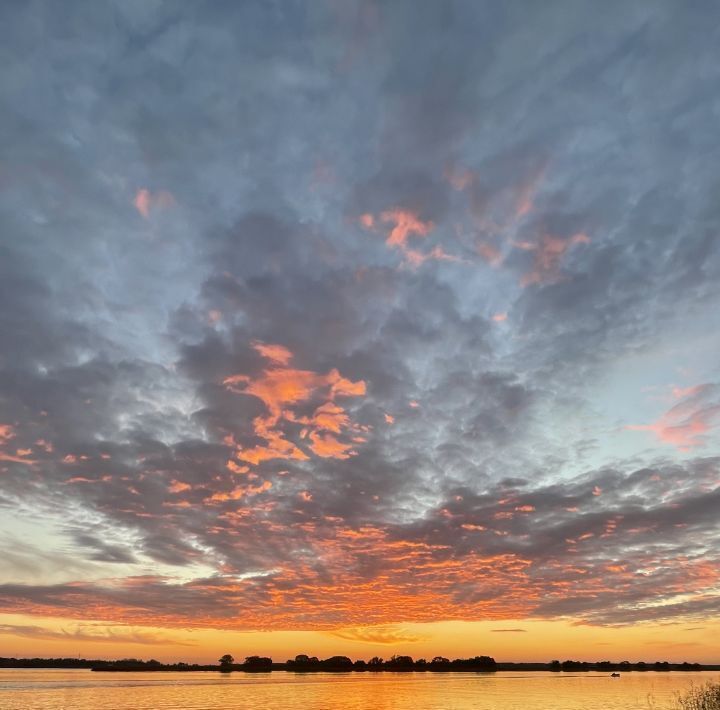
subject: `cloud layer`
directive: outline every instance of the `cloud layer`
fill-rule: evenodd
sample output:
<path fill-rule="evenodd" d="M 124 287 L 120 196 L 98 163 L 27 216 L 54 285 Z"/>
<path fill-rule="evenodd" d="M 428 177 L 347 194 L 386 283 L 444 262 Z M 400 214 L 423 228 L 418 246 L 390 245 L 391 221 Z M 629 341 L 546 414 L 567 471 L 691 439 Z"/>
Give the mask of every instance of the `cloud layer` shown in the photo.
<path fill-rule="evenodd" d="M 0 27 L 6 59 L 0 84 L 3 160 L 0 164 L 0 527 L 9 554 L 0 579 L 0 606 L 9 613 L 88 618 L 143 626 L 334 630 L 380 643 L 411 640 L 396 623 L 444 620 L 507 620 L 497 631 L 523 630 L 509 619 L 560 618 L 601 625 L 714 617 L 720 610 L 720 432 L 718 183 L 712 81 L 717 63 L 714 4 L 697 13 L 673 3 L 428 4 L 357 1 L 349 3 L 221 3 L 187 8 L 131 3 L 5 6 Z"/>

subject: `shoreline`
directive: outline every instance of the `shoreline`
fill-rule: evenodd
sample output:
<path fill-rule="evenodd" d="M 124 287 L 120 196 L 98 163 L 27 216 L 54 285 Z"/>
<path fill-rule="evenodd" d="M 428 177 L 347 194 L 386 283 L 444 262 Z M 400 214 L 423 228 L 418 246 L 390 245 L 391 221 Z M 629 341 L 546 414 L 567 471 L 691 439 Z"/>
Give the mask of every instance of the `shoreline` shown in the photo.
<path fill-rule="evenodd" d="M 223 666 L 215 664 L 163 663 L 156 661 L 141 661 L 137 659 L 108 660 L 102 659 L 44 658 L 0 658 L 0 669 L 31 669 L 42 670 L 57 669 L 66 670 L 79 669 L 97 672 L 122 673 L 134 672 L 149 673 L 185 672 L 234 673 L 269 673 L 274 672 L 297 673 L 407 673 L 411 672 L 432 673 L 446 673 L 453 672 L 490 674 L 500 672 L 514 672 L 593 673 L 607 674 L 614 673 L 649 673 L 720 672 L 720 664 L 663 663 L 591 662 L 568 661 L 561 663 L 499 662 L 490 664 L 473 663 L 473 659 L 442 662 L 409 661 L 404 663 L 383 662 L 374 664 L 336 657 L 323 661 L 300 663 L 293 661 L 261 664 L 234 663 Z"/>

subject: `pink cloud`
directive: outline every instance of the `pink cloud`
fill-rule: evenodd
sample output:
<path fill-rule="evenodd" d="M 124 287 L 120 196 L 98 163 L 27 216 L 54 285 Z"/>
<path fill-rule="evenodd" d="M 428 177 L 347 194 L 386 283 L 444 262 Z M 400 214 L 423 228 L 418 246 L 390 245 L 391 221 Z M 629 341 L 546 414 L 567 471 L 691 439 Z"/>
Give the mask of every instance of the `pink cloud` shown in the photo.
<path fill-rule="evenodd" d="M 673 388 L 673 396 L 680 401 L 651 424 L 633 424 L 626 427 L 630 431 L 645 431 L 653 433 L 660 442 L 675 446 L 679 450 L 685 452 L 705 445 L 708 433 L 720 424 L 720 386 L 712 384 L 704 384 L 686 388 Z"/>
<path fill-rule="evenodd" d="M 500 249 L 496 246 L 485 241 L 481 241 L 476 244 L 476 249 L 481 258 L 485 260 L 489 264 L 494 267 L 499 266 L 503 260 L 503 255 Z"/>
<path fill-rule="evenodd" d="M 369 229 L 373 229 L 375 225 L 375 219 L 373 215 L 368 213 L 364 213 L 366 214 L 361 215 L 359 219 L 360 223 L 364 228 Z"/>
<path fill-rule="evenodd" d="M 459 191 L 463 191 L 474 182 L 475 178 L 474 172 L 467 168 L 457 166 L 455 167 L 447 167 L 444 173 L 444 177 L 454 190 Z"/>
<path fill-rule="evenodd" d="M 591 240 L 585 233 L 579 233 L 567 238 L 543 235 L 538 242 L 519 241 L 514 243 L 514 247 L 527 251 L 534 251 L 534 257 L 533 264 L 530 271 L 521 278 L 521 285 L 526 286 L 537 284 L 552 283 L 560 279 L 560 269 L 563 257 L 574 245 L 589 244 Z"/>
<path fill-rule="evenodd" d="M 424 222 L 413 212 L 400 209 L 387 210 L 381 214 L 381 219 L 383 223 L 394 223 L 394 225 L 388 234 L 386 241 L 386 245 L 402 248 L 406 248 L 408 240 L 411 235 L 416 235 L 420 237 L 426 237 L 435 226 L 431 221 Z"/>
<path fill-rule="evenodd" d="M 152 193 L 146 188 L 137 189 L 133 204 L 140 215 L 146 219 L 149 219 L 151 211 L 155 209 L 165 209 L 175 204 L 175 200 L 173 196 L 170 192 L 162 190 L 156 193 Z"/>
<path fill-rule="evenodd" d="M 135 198 L 133 203 L 137 210 L 143 217 L 148 218 L 150 211 L 150 194 L 148 190 L 143 188 L 137 191 Z"/>
<path fill-rule="evenodd" d="M 703 391 L 704 388 L 709 385 L 697 385 L 684 388 L 676 386 L 672 387 L 672 395 L 674 399 L 683 399 L 687 397 L 695 395 Z"/>

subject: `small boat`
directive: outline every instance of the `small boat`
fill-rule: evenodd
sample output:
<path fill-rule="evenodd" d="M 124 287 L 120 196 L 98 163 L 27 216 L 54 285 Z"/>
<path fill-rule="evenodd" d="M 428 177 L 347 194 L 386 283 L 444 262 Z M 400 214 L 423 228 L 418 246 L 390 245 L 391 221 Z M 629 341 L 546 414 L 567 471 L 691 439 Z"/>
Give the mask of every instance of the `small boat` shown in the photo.
<path fill-rule="evenodd" d="M 620 673 L 614 672 L 611 675 L 611 677 L 616 678 L 620 677 Z"/>

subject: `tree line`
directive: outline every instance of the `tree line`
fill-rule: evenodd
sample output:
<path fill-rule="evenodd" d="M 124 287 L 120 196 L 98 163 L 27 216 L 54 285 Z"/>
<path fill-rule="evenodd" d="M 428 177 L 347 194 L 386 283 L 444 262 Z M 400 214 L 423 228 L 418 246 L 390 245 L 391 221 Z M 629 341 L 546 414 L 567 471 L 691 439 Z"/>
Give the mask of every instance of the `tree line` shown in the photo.
<path fill-rule="evenodd" d="M 300 672 L 348 672 L 367 671 L 371 672 L 386 671 L 402 672 L 419 671 L 444 672 L 453 671 L 492 672 L 498 669 L 494 658 L 487 656 L 477 656 L 465 659 L 450 659 L 438 656 L 429 661 L 425 659 L 414 660 L 411 656 L 395 655 L 386 660 L 376 656 L 368 660 L 353 660 L 346 656 L 333 656 L 325 659 L 301 654 L 283 663 L 276 663 L 269 657 L 253 655 L 245 658 L 243 662 L 237 662 L 231 654 L 225 654 L 218 661 L 218 666 L 190 666 L 186 664 L 162 664 L 154 660 L 143 662 L 136 659 L 126 659 L 100 663 L 92 668 L 98 671 L 208 670 L 218 670 L 224 673 L 236 671 L 247 672 L 266 672 L 277 671 Z"/>
<path fill-rule="evenodd" d="M 641 671 L 668 671 L 672 670 L 697 671 L 709 668 L 698 663 L 670 663 L 666 661 L 657 661 L 653 663 L 648 663 L 641 661 L 633 663 L 627 660 L 616 662 L 609 661 L 587 662 L 568 660 L 562 662 L 554 659 L 549 665 L 549 670 L 554 671 Z"/>
<path fill-rule="evenodd" d="M 461 671 L 483 672 L 504 671 L 562 671 L 581 672 L 585 671 L 608 672 L 639 671 L 685 671 L 720 670 L 720 665 L 703 665 L 696 663 L 671 663 L 667 661 L 645 662 L 615 662 L 606 660 L 593 662 L 570 660 L 554 660 L 549 663 L 497 663 L 494 658 L 484 655 L 452 660 L 438 655 L 430 660 L 422 658 L 415 660 L 411 656 L 394 655 L 386 660 L 377 656 L 367 660 L 353 660 L 346 656 L 334 656 L 322 659 L 304 654 L 300 654 L 284 662 L 275 662 L 269 657 L 254 655 L 248 656 L 241 662 L 237 662 L 231 654 L 224 654 L 216 664 L 164 663 L 154 659 L 144 660 L 133 658 L 114 660 L 71 658 L 16 658 L 0 657 L 0 668 L 47 668 L 90 669 L 98 671 L 175 671 L 268 672 L 272 671 L 313 672 L 389 671 L 393 672 L 422 671 L 438 672 Z"/>

